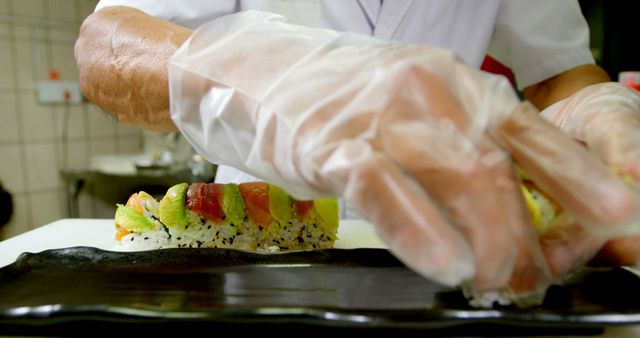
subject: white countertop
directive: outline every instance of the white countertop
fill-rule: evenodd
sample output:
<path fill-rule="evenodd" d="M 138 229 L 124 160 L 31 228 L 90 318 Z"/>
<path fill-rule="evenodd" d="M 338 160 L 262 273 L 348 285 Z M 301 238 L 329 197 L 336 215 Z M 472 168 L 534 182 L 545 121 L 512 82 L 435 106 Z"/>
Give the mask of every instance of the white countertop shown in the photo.
<path fill-rule="evenodd" d="M 0 267 L 10 264 L 23 252 L 29 252 L 36 253 L 45 250 L 76 246 L 90 246 L 110 250 L 115 246 L 116 242 L 114 238 L 115 230 L 112 219 L 62 219 L 0 242 Z"/>
<path fill-rule="evenodd" d="M 115 231 L 113 219 L 62 219 L 43 226 L 4 241 L 0 242 L 0 267 L 10 264 L 23 252 L 30 252 L 35 253 L 50 249 L 78 246 L 89 246 L 107 250 L 118 250 L 114 237 Z M 335 248 L 385 248 L 384 244 L 376 234 L 372 226 L 368 222 L 355 220 L 346 220 L 341 222 L 338 235 L 339 239 L 335 242 Z M 640 325 L 634 326 L 608 327 L 602 337 L 640 337 Z M 566 338 L 571 336 L 562 336 Z"/>

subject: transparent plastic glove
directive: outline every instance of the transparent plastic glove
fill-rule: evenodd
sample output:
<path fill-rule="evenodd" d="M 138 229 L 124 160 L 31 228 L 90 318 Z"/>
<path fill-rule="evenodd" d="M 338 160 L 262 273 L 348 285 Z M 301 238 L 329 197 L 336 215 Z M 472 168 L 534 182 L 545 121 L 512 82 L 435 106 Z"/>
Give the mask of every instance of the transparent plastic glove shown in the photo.
<path fill-rule="evenodd" d="M 558 129 L 542 119 L 530 104 L 521 104 L 506 80 L 469 68 L 448 51 L 424 46 L 380 41 L 373 38 L 287 24 L 282 17 L 258 12 L 246 12 L 218 19 L 200 28 L 177 52 L 170 63 L 170 92 L 172 119 L 196 149 L 214 163 L 226 164 L 280 185 L 299 198 L 330 194 L 345 197 L 373 222 L 393 253 L 410 267 L 425 276 L 451 286 L 469 280 L 477 290 L 495 290 L 508 285 L 514 292 L 540 291 L 549 283 L 548 269 L 526 212 L 515 175 L 512 158 L 576 216 L 595 226 L 609 226 L 612 219 L 622 222 L 635 216 L 630 192 L 600 161 Z M 603 208 L 590 208 L 594 200 Z"/>
<path fill-rule="evenodd" d="M 603 83 L 589 86 L 567 98 L 549 107 L 542 112 L 543 116 L 566 131 L 574 138 L 580 141 L 628 182 L 630 186 L 638 190 L 638 186 L 636 182 L 640 182 L 640 93 L 617 83 Z M 559 229 L 545 235 L 543 239 L 546 252 L 553 270 L 560 274 L 587 260 L 594 247 L 598 248 L 607 243 L 599 255 L 609 262 L 630 265 L 640 262 L 640 236 L 625 236 L 606 242 L 611 237 L 594 235 L 575 225 Z M 635 232 L 640 223 L 635 223 L 628 228 L 631 232 Z"/>

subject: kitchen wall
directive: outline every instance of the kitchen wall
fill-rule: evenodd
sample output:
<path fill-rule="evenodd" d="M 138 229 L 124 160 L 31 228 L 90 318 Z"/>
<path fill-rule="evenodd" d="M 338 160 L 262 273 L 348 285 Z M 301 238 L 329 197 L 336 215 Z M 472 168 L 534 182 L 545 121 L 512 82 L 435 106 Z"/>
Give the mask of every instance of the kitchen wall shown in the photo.
<path fill-rule="evenodd" d="M 142 133 L 138 130 L 119 126 L 95 106 L 87 102 L 70 105 L 40 104 L 37 99 L 36 84 L 39 79 L 48 79 L 51 70 L 57 70 L 61 80 L 78 80 L 73 53 L 73 47 L 79 27 L 84 18 L 93 11 L 96 1 L 88 0 L 0 0 L 0 181 L 6 190 L 12 193 L 14 202 L 14 215 L 9 224 L 0 228 L 0 239 L 7 238 L 67 216 L 65 198 L 60 172 L 62 168 L 87 169 L 92 155 L 139 152 L 142 144 Z M 90 211 L 100 207 L 101 202 L 93 199 L 90 194 L 81 194 L 80 206 L 85 212 L 85 217 L 92 217 Z"/>

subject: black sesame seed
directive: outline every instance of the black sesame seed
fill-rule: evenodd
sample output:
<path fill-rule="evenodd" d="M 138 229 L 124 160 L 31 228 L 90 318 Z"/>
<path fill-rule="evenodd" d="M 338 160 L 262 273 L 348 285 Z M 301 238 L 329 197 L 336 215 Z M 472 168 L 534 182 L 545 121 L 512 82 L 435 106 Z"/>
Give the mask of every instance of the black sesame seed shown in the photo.
<path fill-rule="evenodd" d="M 298 242 L 302 243 L 304 242 L 304 238 L 302 236 L 298 236 L 297 239 Z"/>
<path fill-rule="evenodd" d="M 220 230 L 216 231 L 215 236 L 217 237 L 219 235 L 219 231 Z"/>
<path fill-rule="evenodd" d="M 232 245 L 234 240 L 234 238 L 230 238 L 229 240 L 229 244 Z"/>
<path fill-rule="evenodd" d="M 148 240 L 150 238 L 148 237 L 144 237 L 144 240 Z"/>
<path fill-rule="evenodd" d="M 208 225 L 207 229 L 211 229 L 211 225 Z"/>
<path fill-rule="evenodd" d="M 181 237 L 177 237 L 177 240 L 181 240 Z"/>
<path fill-rule="evenodd" d="M 131 241 L 134 241 L 134 237 L 131 237 Z"/>
<path fill-rule="evenodd" d="M 184 229 L 188 229 L 189 225 L 185 225 Z"/>

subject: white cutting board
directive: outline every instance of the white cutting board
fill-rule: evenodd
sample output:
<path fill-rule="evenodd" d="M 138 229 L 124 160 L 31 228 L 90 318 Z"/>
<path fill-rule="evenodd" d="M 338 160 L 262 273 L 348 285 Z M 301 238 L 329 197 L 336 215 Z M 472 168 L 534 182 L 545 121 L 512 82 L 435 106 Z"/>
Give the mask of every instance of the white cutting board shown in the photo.
<path fill-rule="evenodd" d="M 114 238 L 115 234 L 113 219 L 61 219 L 4 241 L 0 242 L 0 267 L 11 264 L 23 252 L 30 252 L 34 253 L 46 250 L 78 246 L 85 246 L 96 247 L 101 249 L 118 251 L 117 243 Z M 343 220 L 339 226 L 338 239 L 335 244 L 335 248 L 385 248 L 384 243 L 380 240 L 371 224 L 361 220 Z"/>

